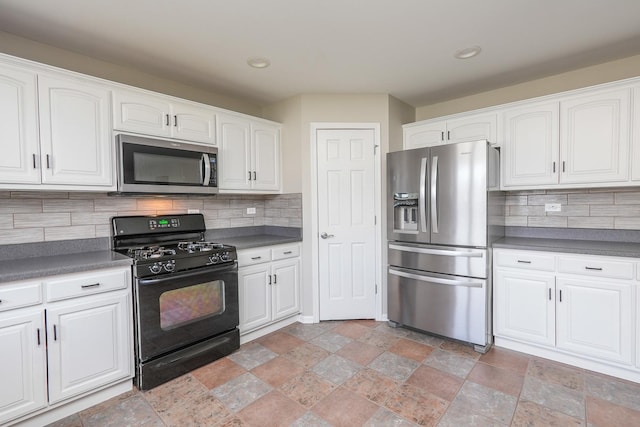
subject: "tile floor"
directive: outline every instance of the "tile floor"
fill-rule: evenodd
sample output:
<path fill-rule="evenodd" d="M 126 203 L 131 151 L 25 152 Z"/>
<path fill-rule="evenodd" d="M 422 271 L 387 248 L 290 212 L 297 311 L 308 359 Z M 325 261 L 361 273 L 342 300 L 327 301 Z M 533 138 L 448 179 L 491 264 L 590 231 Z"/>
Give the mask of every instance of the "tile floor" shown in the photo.
<path fill-rule="evenodd" d="M 470 347 L 404 329 L 392 329 L 384 323 L 367 320 L 310 324 L 295 324 L 245 345 L 233 354 L 147 392 L 133 391 L 51 425 L 56 427 L 123 426 L 350 426 L 576 426 L 605 427 L 640 426 L 640 384 L 631 383 L 507 350 L 495 348 L 484 355 L 477 354 Z"/>

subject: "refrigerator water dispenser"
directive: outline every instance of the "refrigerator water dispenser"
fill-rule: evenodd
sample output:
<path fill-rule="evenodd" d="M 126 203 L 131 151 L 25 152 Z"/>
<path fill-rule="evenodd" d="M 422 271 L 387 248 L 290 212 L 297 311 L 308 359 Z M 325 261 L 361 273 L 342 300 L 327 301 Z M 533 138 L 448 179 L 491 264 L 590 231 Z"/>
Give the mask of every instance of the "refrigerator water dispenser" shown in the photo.
<path fill-rule="evenodd" d="M 394 231 L 399 232 L 418 232 L 418 201 L 419 197 L 418 193 L 394 193 Z"/>

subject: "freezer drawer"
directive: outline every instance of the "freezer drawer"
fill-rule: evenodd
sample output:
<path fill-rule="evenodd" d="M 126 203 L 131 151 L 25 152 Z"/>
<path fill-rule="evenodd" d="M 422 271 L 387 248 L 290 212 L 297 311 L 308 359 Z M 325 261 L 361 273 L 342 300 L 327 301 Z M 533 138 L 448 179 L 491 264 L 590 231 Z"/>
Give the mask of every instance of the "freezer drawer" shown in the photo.
<path fill-rule="evenodd" d="M 488 293 L 489 282 L 485 280 L 430 273 L 395 267 L 388 267 L 388 317 L 390 321 L 439 335 L 475 344 L 484 347 L 491 343 L 491 335 L 488 319 Z"/>
<path fill-rule="evenodd" d="M 389 242 L 388 251 L 388 265 L 399 266 L 412 269 L 461 276 L 487 278 L 489 267 L 487 249 L 462 248 L 394 242 Z"/>

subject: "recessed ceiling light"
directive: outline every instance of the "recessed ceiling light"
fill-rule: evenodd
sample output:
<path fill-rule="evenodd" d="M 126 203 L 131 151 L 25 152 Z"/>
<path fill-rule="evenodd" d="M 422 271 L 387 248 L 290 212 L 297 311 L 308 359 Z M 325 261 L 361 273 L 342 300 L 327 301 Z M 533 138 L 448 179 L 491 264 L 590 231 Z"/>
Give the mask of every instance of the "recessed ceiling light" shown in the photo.
<path fill-rule="evenodd" d="M 473 47 L 469 47 L 461 49 L 455 52 L 454 57 L 458 59 L 468 59 L 476 56 L 481 52 L 481 48 L 478 46 L 471 46 Z"/>
<path fill-rule="evenodd" d="M 252 57 L 247 60 L 247 64 L 252 67 L 257 68 L 265 68 L 269 66 L 270 64 L 270 60 L 266 58 L 260 57 Z"/>

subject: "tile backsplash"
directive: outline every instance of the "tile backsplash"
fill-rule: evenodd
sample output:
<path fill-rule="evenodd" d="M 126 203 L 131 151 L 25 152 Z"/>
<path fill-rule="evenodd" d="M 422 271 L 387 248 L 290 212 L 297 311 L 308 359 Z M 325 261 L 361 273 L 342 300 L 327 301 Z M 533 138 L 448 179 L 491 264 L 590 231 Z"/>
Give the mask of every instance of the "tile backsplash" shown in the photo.
<path fill-rule="evenodd" d="M 514 191 L 506 193 L 506 226 L 572 228 L 640 230 L 640 188 L 614 188 L 610 189 L 551 190 Z M 556 203 L 561 205 L 561 212 L 545 212 L 546 203 Z"/>
<path fill-rule="evenodd" d="M 109 196 L 103 193 L 0 191 L 0 244 L 9 244 L 103 237 L 110 237 L 110 218 L 114 216 L 186 213 L 191 209 L 196 209 L 204 215 L 207 229 L 214 229 L 268 225 L 290 227 L 302 227 L 302 195 L 298 193 L 278 195 L 219 195 L 207 197 L 177 197 L 165 198 Z M 247 208 L 256 208 L 256 214 L 247 214 Z"/>

